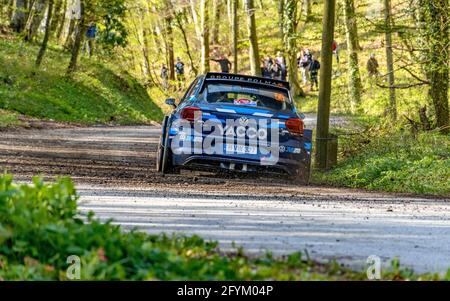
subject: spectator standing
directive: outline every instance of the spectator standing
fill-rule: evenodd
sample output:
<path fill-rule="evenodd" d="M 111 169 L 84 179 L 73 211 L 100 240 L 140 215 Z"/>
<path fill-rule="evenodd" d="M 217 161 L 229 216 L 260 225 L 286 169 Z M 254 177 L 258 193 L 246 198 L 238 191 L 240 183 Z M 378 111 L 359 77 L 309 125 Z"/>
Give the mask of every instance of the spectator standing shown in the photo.
<path fill-rule="evenodd" d="M 376 58 L 374 53 L 373 52 L 370 56 L 369 60 L 367 62 L 367 70 L 370 78 L 374 77 L 378 77 L 380 74 L 378 68 L 379 68 L 379 64 Z"/>
<path fill-rule="evenodd" d="M 314 91 L 314 85 L 318 88 L 318 75 L 320 68 L 320 64 L 318 60 L 313 56 L 312 57 L 311 63 L 309 69 L 311 80 L 311 91 Z"/>
<path fill-rule="evenodd" d="M 264 59 L 263 63 L 263 67 L 262 72 L 263 77 L 270 78 L 271 78 L 271 70 L 273 63 L 272 57 L 268 56 Z"/>
<path fill-rule="evenodd" d="M 334 73 L 335 77 L 340 76 L 341 72 L 340 74 L 339 68 L 340 69 L 339 65 L 340 61 L 339 51 L 339 47 L 338 43 L 334 40 L 333 39 L 332 45 L 332 49 L 334 56 L 335 54 L 336 60 L 336 71 Z"/>
<path fill-rule="evenodd" d="M 165 64 L 162 64 L 161 70 L 161 74 L 160 74 L 163 84 L 163 88 L 166 92 L 168 89 L 168 69 Z"/>
<path fill-rule="evenodd" d="M 215 59 L 211 58 L 211 60 L 217 62 L 220 66 L 222 74 L 223 73 L 230 73 L 230 70 L 232 66 L 231 62 L 224 56 L 222 55 L 218 58 L 220 59 Z"/>
<path fill-rule="evenodd" d="M 311 63 L 312 57 L 311 53 L 310 53 L 309 49 L 306 49 L 301 55 L 299 59 L 299 66 L 301 71 L 302 77 L 303 85 L 306 85 L 308 83 L 309 77 L 309 68 Z"/>
<path fill-rule="evenodd" d="M 282 69 L 279 63 L 275 60 L 271 66 L 270 71 L 271 78 L 274 79 L 281 80 L 282 78 Z"/>
<path fill-rule="evenodd" d="M 95 41 L 97 34 L 98 29 L 95 23 L 91 23 L 88 27 L 86 31 L 86 40 L 84 44 L 84 50 L 86 50 L 86 48 L 89 55 L 90 58 L 93 54 L 95 45 Z"/>
<path fill-rule="evenodd" d="M 366 65 L 368 73 L 370 86 L 372 87 L 373 85 L 373 81 L 377 79 L 380 75 L 380 73 L 378 69 L 379 68 L 379 64 L 375 56 L 376 55 L 372 53 L 369 58 Z"/>
<path fill-rule="evenodd" d="M 278 79 L 285 81 L 286 81 L 287 74 L 287 70 L 285 58 L 283 57 L 281 52 L 278 52 L 275 61 L 278 65 L 280 69 L 280 74 Z"/>
<path fill-rule="evenodd" d="M 184 79 L 184 64 L 181 60 L 180 57 L 177 57 L 177 61 L 175 65 L 176 77 L 178 89 L 181 89 L 183 85 Z"/>
<path fill-rule="evenodd" d="M 332 49 L 333 53 L 336 57 L 337 64 L 339 64 L 339 50 L 338 43 L 334 40 L 333 39 L 332 45 Z"/>

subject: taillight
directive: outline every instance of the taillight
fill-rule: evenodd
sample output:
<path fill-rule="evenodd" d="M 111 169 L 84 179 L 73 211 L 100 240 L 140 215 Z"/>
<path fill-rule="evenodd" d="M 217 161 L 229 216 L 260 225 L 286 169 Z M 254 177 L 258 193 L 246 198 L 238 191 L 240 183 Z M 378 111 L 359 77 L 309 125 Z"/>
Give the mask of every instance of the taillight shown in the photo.
<path fill-rule="evenodd" d="M 201 112 L 200 108 L 196 107 L 185 107 L 181 112 L 181 118 L 190 121 L 194 121 L 196 112 L 200 112 L 196 114 L 201 114 Z"/>
<path fill-rule="evenodd" d="M 298 118 L 290 118 L 285 122 L 286 126 L 286 127 L 291 134 L 298 135 L 303 135 L 304 133 L 304 123 L 302 119 Z"/>

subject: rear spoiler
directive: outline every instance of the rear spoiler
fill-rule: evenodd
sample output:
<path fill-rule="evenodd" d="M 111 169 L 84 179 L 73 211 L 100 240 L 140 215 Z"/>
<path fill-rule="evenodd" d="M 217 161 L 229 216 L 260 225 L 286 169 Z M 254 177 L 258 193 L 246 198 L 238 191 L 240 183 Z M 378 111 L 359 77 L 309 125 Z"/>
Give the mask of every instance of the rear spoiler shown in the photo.
<path fill-rule="evenodd" d="M 234 81 L 252 83 L 259 84 L 281 88 L 290 89 L 290 86 L 288 82 L 279 80 L 261 77 L 251 76 L 239 74 L 232 74 L 224 73 L 210 72 L 205 75 L 205 79 L 229 81 Z"/>

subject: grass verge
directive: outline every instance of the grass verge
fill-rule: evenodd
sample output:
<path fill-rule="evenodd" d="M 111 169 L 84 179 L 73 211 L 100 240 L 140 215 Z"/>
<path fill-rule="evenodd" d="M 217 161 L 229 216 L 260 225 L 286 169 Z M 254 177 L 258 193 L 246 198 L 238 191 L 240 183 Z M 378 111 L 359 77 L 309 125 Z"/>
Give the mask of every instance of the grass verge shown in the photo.
<path fill-rule="evenodd" d="M 58 121 L 88 124 L 104 123 L 123 124 L 144 124 L 161 120 L 163 116 L 161 110 L 154 102 L 148 94 L 145 88 L 131 75 L 108 63 L 82 57 L 80 64 L 79 71 L 71 77 L 64 76 L 69 62 L 69 54 L 51 46 L 47 53 L 41 69 L 37 70 L 34 65 L 34 59 L 38 51 L 38 46 L 24 43 L 12 36 L 8 39 L 0 39 L 0 108 L 34 117 Z"/>
<path fill-rule="evenodd" d="M 414 135 L 395 129 L 381 135 L 375 134 L 379 131 L 370 126 L 365 132 L 355 135 L 342 135 L 340 141 L 340 163 L 330 171 L 324 172 L 315 172 L 313 176 L 313 182 L 317 184 L 324 184 L 383 191 L 450 196 L 449 174 L 450 166 L 450 137 L 433 132 L 424 132 Z"/>
<path fill-rule="evenodd" d="M 21 123 L 16 113 L 11 112 L 0 109 L 0 129 L 5 128 L 17 126 L 19 126 Z"/>

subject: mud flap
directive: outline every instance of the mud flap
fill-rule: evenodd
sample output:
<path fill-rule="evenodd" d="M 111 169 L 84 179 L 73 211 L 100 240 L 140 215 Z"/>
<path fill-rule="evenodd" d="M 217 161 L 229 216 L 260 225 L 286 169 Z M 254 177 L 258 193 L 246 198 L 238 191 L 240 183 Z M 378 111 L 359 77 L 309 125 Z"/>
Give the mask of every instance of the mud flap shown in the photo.
<path fill-rule="evenodd" d="M 305 157 L 302 161 L 302 163 L 296 174 L 292 176 L 292 180 L 297 184 L 304 185 L 309 185 L 310 181 L 311 173 L 311 166 L 312 144 L 312 139 L 313 131 L 311 130 L 305 130 L 303 140 L 304 138 L 303 149 L 306 152 Z"/>

